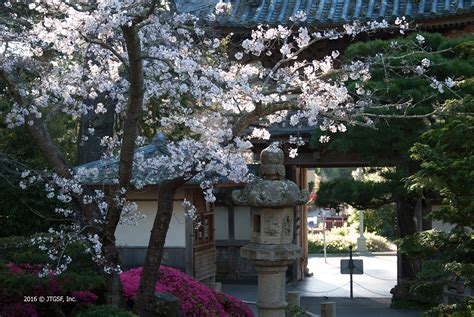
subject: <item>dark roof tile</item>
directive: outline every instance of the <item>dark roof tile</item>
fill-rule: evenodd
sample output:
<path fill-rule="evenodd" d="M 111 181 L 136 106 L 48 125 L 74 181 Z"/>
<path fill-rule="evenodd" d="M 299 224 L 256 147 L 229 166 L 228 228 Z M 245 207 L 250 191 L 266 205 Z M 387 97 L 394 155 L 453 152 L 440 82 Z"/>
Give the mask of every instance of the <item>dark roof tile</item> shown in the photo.
<path fill-rule="evenodd" d="M 288 19 L 298 11 L 304 11 L 308 17 L 306 24 L 319 26 L 348 23 L 355 20 L 370 21 L 384 19 L 391 22 L 397 17 L 405 16 L 420 21 L 426 19 L 430 19 L 467 13 L 474 13 L 474 0 L 259 0 L 230 0 L 233 7 L 231 16 L 219 16 L 215 22 L 217 26 L 226 27 L 251 27 L 260 24 L 278 25 L 283 24 L 289 25 L 293 23 Z M 213 13 L 214 6 L 218 0 L 175 0 L 178 12 L 187 12 L 196 14 L 206 21 L 209 15 Z"/>

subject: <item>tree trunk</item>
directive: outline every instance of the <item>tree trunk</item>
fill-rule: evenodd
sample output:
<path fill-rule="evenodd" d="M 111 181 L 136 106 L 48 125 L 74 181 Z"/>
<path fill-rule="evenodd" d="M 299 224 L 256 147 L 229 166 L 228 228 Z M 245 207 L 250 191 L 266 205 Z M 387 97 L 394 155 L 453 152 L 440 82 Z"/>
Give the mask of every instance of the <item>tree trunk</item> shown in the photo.
<path fill-rule="evenodd" d="M 411 235 L 415 234 L 417 231 L 417 227 L 414 219 L 415 215 L 415 211 L 417 200 L 415 199 L 406 198 L 400 199 L 397 203 L 397 211 L 398 233 L 398 237 L 401 238 Z M 398 279 L 399 283 L 405 281 L 410 280 L 414 280 L 416 277 L 416 275 L 420 268 L 420 265 L 418 260 L 404 254 L 399 254 L 398 261 L 399 261 L 398 268 Z"/>
<path fill-rule="evenodd" d="M 420 260 L 398 252 L 397 261 L 397 285 L 390 291 L 393 295 L 392 300 L 410 300 L 411 297 L 410 292 L 411 285 L 416 278 L 416 274 L 420 271 Z M 415 221 L 415 211 L 417 200 L 408 197 L 404 197 L 397 200 L 397 214 L 398 234 L 398 238 L 402 238 L 417 233 L 417 227 Z"/>
<path fill-rule="evenodd" d="M 166 181 L 160 184 L 158 195 L 158 207 L 152 230 L 146 255 L 138 293 L 134 309 L 141 317 L 153 315 L 148 309 L 149 304 L 153 302 L 155 285 L 159 276 L 159 267 L 161 263 L 163 255 L 165 241 L 173 211 L 173 199 L 176 189 L 185 182 L 182 178 Z"/>
<path fill-rule="evenodd" d="M 107 304 L 112 304 L 121 307 L 124 305 L 124 300 L 122 294 L 122 286 L 120 278 L 120 274 L 115 270 L 109 273 L 107 273 L 102 270 L 102 273 L 105 278 L 106 282 L 106 288 L 105 299 Z M 105 260 L 107 264 L 105 265 L 110 265 L 110 267 L 115 268 L 120 264 L 120 261 L 118 251 L 114 239 L 105 238 L 103 241 L 103 252 Z"/>
<path fill-rule="evenodd" d="M 128 78 L 130 85 L 127 110 L 123 128 L 123 134 L 120 154 L 118 175 L 119 181 L 117 191 L 123 188 L 130 190 L 130 184 L 133 174 L 133 162 L 135 150 L 135 145 L 138 134 L 138 124 L 141 111 L 143 107 L 144 87 L 143 60 L 141 54 L 141 44 L 138 29 L 136 25 L 122 27 L 123 34 L 127 50 L 127 54 L 129 59 L 128 74 Z M 111 266 L 115 266 L 119 264 L 118 252 L 115 243 L 115 232 L 121 216 L 122 210 L 122 206 L 116 202 L 113 198 L 118 196 L 119 200 L 126 198 L 124 193 L 112 193 L 114 189 L 110 188 L 108 194 L 110 207 L 107 213 L 103 230 L 103 247 L 106 264 Z M 114 304 L 122 304 L 121 282 L 117 273 L 112 273 L 107 278 L 107 299 Z"/>

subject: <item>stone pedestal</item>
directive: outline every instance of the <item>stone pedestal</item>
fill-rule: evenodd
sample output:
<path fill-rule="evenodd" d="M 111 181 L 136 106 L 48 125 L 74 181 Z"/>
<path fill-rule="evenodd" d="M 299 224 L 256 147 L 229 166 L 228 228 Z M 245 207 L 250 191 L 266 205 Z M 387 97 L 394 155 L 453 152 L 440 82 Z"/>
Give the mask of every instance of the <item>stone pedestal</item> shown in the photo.
<path fill-rule="evenodd" d="M 360 252 L 366 252 L 368 251 L 366 242 L 366 238 L 364 236 L 364 220 L 363 211 L 361 210 L 359 210 L 359 232 L 360 236 L 357 239 L 357 251 Z"/>
<path fill-rule="evenodd" d="M 258 276 L 258 290 L 257 305 L 260 317 L 285 317 L 285 309 L 287 305 L 285 298 L 285 278 L 287 267 L 287 265 L 273 266 L 261 266 L 256 263 L 256 269 Z"/>
<path fill-rule="evenodd" d="M 366 238 L 363 236 L 357 238 L 357 251 L 360 252 L 367 252 L 368 250 L 366 242 Z"/>
<path fill-rule="evenodd" d="M 257 306 L 259 310 L 259 316 L 266 317 L 284 317 L 287 304 L 286 300 L 285 283 L 286 272 L 288 265 L 300 256 L 300 248 L 293 244 L 279 245 L 263 245 L 251 243 L 241 248 L 241 256 L 246 258 L 254 263 L 258 276 L 258 291 Z"/>
<path fill-rule="evenodd" d="M 301 249 L 292 243 L 294 223 L 293 214 L 293 208 L 297 205 L 303 204 L 307 201 L 308 193 L 300 191 L 297 185 L 293 182 L 285 179 L 285 170 L 282 163 L 284 158 L 283 151 L 274 144 L 262 151 L 261 156 L 260 178 L 249 184 L 242 190 L 234 191 L 232 195 L 234 203 L 251 207 L 251 236 L 249 244 L 241 248 L 241 256 L 254 263 L 258 276 L 258 292 L 257 305 L 260 317 L 284 317 L 287 304 L 285 297 L 285 279 L 287 266 L 300 256 Z"/>

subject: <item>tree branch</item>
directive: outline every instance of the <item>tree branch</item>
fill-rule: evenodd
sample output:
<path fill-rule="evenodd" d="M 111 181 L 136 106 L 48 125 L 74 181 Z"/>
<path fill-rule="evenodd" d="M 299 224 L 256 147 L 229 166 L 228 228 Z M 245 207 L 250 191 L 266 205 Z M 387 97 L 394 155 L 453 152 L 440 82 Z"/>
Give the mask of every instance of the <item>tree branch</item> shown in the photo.
<path fill-rule="evenodd" d="M 144 91 L 144 70 L 140 38 L 136 26 L 129 26 L 121 27 L 125 41 L 130 66 L 128 79 L 130 84 L 127 110 L 123 126 L 123 136 L 120 153 L 118 177 L 119 177 L 119 189 L 123 188 L 128 189 L 133 175 L 133 163 L 135 151 L 135 145 L 138 135 L 138 126 L 140 113 L 143 107 Z M 112 240 L 121 215 L 121 207 L 115 203 L 109 209 L 106 217 L 105 234 Z"/>
<path fill-rule="evenodd" d="M 127 60 L 123 57 L 123 56 L 119 54 L 119 52 L 110 45 L 104 42 L 97 39 L 88 38 L 88 37 L 81 33 L 80 34 L 86 42 L 93 44 L 96 44 L 109 51 L 121 61 L 123 65 L 127 68 L 128 71 L 129 67 Z"/>

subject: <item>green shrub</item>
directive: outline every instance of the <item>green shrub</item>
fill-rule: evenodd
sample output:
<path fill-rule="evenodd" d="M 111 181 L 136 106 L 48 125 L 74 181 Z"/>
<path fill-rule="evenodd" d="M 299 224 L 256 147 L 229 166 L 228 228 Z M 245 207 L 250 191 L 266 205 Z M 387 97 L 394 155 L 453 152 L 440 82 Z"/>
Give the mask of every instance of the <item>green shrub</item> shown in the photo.
<path fill-rule="evenodd" d="M 395 250 L 395 245 L 389 241 L 389 240 L 382 236 L 378 235 L 374 233 L 367 233 L 363 235 L 365 236 L 368 250 L 374 252 L 378 252 L 391 251 Z"/>
<path fill-rule="evenodd" d="M 285 315 L 288 317 L 305 317 L 309 316 L 306 311 L 306 310 L 301 307 L 294 305 L 288 305 L 285 310 Z"/>
<path fill-rule="evenodd" d="M 69 245 L 64 254 L 72 259 L 67 271 L 57 276 L 51 275 L 41 277 L 37 274 L 48 264 L 54 268 L 55 262 L 49 259 L 47 255 L 36 246 L 31 245 L 31 237 L 9 237 L 0 239 L 0 316 L 23 316 L 19 312 L 29 309 L 27 315 L 36 316 L 36 312 L 46 313 L 51 316 L 51 311 L 39 302 L 23 303 L 24 296 L 72 296 L 77 298 L 76 304 L 66 303 L 59 303 L 58 308 L 63 311 L 65 315 L 70 315 L 71 311 L 77 306 L 92 302 L 103 296 L 105 285 L 104 277 L 98 274 L 94 269 L 95 265 L 89 254 L 85 254 L 84 249 L 88 246 L 81 242 L 74 242 Z"/>
<path fill-rule="evenodd" d="M 441 304 L 429 310 L 422 315 L 425 317 L 472 317 L 474 314 L 474 298 L 468 298 L 460 303 L 447 305 L 445 304 Z"/>
<path fill-rule="evenodd" d="M 331 230 L 331 234 L 342 236 L 346 236 L 350 235 L 349 228 L 345 227 L 337 227 L 339 228 L 334 228 Z"/>
<path fill-rule="evenodd" d="M 129 311 L 118 307 L 113 305 L 99 305 L 101 306 L 93 305 L 89 305 L 86 309 L 80 312 L 75 316 L 80 317 L 136 317 L 136 315 Z"/>
<path fill-rule="evenodd" d="M 356 251 L 356 244 L 359 234 L 350 231 L 346 228 L 336 228 L 326 233 L 326 249 L 327 253 L 345 253 L 349 252 L 349 248 L 352 244 Z M 395 249 L 395 246 L 385 238 L 372 233 L 366 233 L 365 236 L 368 250 L 372 252 L 376 252 L 391 251 Z M 308 234 L 308 253 L 324 253 L 324 240 L 322 232 L 317 234 Z"/>
<path fill-rule="evenodd" d="M 45 252 L 41 251 L 36 247 L 32 247 L 30 243 L 30 239 L 28 237 L 20 236 L 13 236 L 9 237 L 0 238 L 0 262 L 6 263 L 10 262 L 18 264 L 22 264 L 26 263 L 31 264 L 42 264 L 47 262 L 48 258 Z"/>

